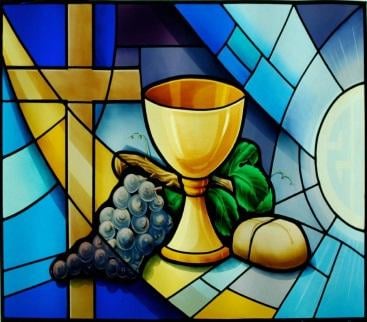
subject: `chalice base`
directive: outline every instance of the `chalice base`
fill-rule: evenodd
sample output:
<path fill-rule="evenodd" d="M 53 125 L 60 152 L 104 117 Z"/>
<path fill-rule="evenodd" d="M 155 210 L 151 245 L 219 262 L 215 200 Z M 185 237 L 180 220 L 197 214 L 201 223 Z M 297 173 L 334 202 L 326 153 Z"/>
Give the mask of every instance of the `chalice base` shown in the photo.
<path fill-rule="evenodd" d="M 186 264 L 207 264 L 219 261 L 229 256 L 229 249 L 222 244 L 215 232 L 208 215 L 204 197 L 202 196 L 186 196 L 184 209 L 182 217 L 178 227 L 173 237 L 167 246 L 163 247 L 161 251 L 162 255 L 169 260 Z"/>

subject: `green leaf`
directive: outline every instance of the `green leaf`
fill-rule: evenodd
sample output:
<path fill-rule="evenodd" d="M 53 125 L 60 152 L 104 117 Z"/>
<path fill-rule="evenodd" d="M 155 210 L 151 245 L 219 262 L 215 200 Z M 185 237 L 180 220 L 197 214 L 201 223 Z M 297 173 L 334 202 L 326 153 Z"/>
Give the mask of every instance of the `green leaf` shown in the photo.
<path fill-rule="evenodd" d="M 164 186 L 163 191 L 166 202 L 166 205 L 170 214 L 177 216 L 181 215 L 182 206 L 184 201 L 184 196 L 178 192 L 174 190 Z"/>
<path fill-rule="evenodd" d="M 253 144 L 249 142 L 245 141 L 240 141 L 236 146 L 227 159 L 219 169 L 219 174 L 226 177 L 230 176 L 230 173 L 234 171 L 238 168 L 246 164 L 250 164 L 253 165 L 258 162 L 259 158 L 259 152 L 257 147 Z"/>
<path fill-rule="evenodd" d="M 245 165 L 238 168 L 231 172 L 230 177 L 234 183 L 234 187 L 236 199 L 239 205 L 243 209 L 248 212 L 254 212 L 258 208 L 261 203 L 266 197 L 269 192 L 272 193 L 268 183 L 263 173 L 257 168 L 253 166 L 249 165 Z"/>
<path fill-rule="evenodd" d="M 265 197 L 260 203 L 255 210 L 256 213 L 263 213 L 271 210 L 273 206 L 273 191 L 269 188 L 267 195 Z"/>
<path fill-rule="evenodd" d="M 218 233 L 222 236 L 227 237 L 231 235 L 233 226 L 235 222 L 239 219 L 238 207 L 236 201 L 232 195 L 228 192 L 223 189 L 219 188 L 209 188 L 207 192 L 207 200 L 209 213 L 210 217 L 214 222 L 215 227 Z"/>

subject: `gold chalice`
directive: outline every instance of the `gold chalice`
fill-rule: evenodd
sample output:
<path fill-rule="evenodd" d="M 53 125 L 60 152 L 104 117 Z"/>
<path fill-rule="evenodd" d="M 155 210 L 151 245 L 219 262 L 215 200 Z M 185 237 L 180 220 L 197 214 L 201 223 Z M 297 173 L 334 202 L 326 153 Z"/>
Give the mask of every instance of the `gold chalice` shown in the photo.
<path fill-rule="evenodd" d="M 216 234 L 209 218 L 204 197 L 208 182 L 209 175 L 223 162 L 230 152 L 238 136 L 242 121 L 244 102 L 244 93 L 239 89 L 231 85 L 218 81 L 202 78 L 183 78 L 165 82 L 149 88 L 145 93 L 145 111 L 151 137 L 165 161 L 177 171 L 181 180 L 186 195 L 183 213 L 177 229 L 172 239 L 162 250 L 162 255 L 168 259 L 183 263 L 200 264 L 216 262 L 228 256 L 229 252 L 228 248 L 223 246 Z"/>

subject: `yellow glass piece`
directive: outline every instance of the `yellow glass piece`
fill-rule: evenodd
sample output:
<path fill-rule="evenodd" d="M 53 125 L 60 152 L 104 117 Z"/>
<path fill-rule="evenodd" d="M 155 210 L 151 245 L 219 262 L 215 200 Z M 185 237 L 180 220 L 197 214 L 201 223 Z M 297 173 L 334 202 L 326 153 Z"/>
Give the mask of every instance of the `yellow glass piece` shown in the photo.
<path fill-rule="evenodd" d="M 92 66 L 92 4 L 69 4 L 68 7 L 68 66 Z"/>
<path fill-rule="evenodd" d="M 231 85 L 221 82 L 203 78 L 181 78 L 154 86 L 147 90 L 145 94 L 145 108 L 151 136 L 164 158 L 182 177 L 182 181 L 186 195 L 184 211 L 179 225 L 170 243 L 162 250 L 162 254 L 169 259 L 185 263 L 210 263 L 221 260 L 229 254 L 228 248 L 223 247 L 210 222 L 205 204 L 204 195 L 208 182 L 207 178 L 227 157 L 234 145 L 241 127 L 244 105 L 244 93 L 239 89 Z"/>
<path fill-rule="evenodd" d="M 75 103 L 69 103 L 68 105 L 71 110 L 79 119 L 81 121 L 91 130 L 92 130 L 93 122 L 93 107 L 91 104 Z"/>
<path fill-rule="evenodd" d="M 94 286 L 93 280 L 87 279 L 74 279 L 70 281 L 70 287 L 69 291 L 70 299 L 70 318 L 77 318 L 94 319 L 94 291 L 93 293 Z"/>
<path fill-rule="evenodd" d="M 56 95 L 47 83 L 38 70 L 28 70 L 12 69 L 8 69 L 9 77 L 15 93 L 16 99 L 36 100 L 49 99 L 54 100 L 58 99 Z"/>
<path fill-rule="evenodd" d="M 141 100 L 141 91 L 139 70 L 114 70 L 113 72 L 111 85 L 108 98 L 111 100 Z"/>
<path fill-rule="evenodd" d="M 95 167 L 94 171 L 95 177 L 95 209 L 98 209 L 102 203 L 107 200 L 112 189 L 116 185 L 118 181 L 113 173 L 111 164 L 112 164 L 113 153 L 104 146 L 99 140 L 95 140 Z"/>
<path fill-rule="evenodd" d="M 37 142 L 41 150 L 43 155 L 49 164 L 52 170 L 55 174 L 57 178 L 61 183 L 64 188 L 65 186 L 65 177 L 66 179 L 65 170 L 65 162 L 66 158 L 65 153 L 65 119 L 58 124 L 51 130 L 37 140 Z"/>
<path fill-rule="evenodd" d="M 65 100 L 74 101 L 81 101 L 104 100 L 105 98 L 109 80 L 110 72 L 111 71 L 86 69 L 76 69 L 58 70 L 47 69 L 41 70 L 60 96 Z"/>
<path fill-rule="evenodd" d="M 202 275 L 212 267 L 210 266 L 186 266 L 172 263 L 168 262 L 161 258 L 157 254 L 148 261 L 145 267 L 143 274 L 143 278 L 151 285 L 160 293 L 165 297 L 169 297 L 181 289 L 194 280 Z"/>
<path fill-rule="evenodd" d="M 194 317 L 202 320 L 203 319 L 233 319 L 256 318 L 272 318 L 277 311 L 274 309 L 258 303 L 228 290 L 226 290 L 222 293 Z"/>
<path fill-rule="evenodd" d="M 69 113 L 68 114 L 68 191 L 70 196 L 80 209 L 85 216 L 92 222 L 92 177 L 93 179 L 92 170 L 92 136 L 76 118 Z"/>
<path fill-rule="evenodd" d="M 86 236 L 89 234 L 92 228 L 90 223 L 86 221 L 86 220 L 70 200 L 69 199 L 68 205 L 68 209 L 69 231 L 69 247 L 71 247 L 77 240 Z"/>
<path fill-rule="evenodd" d="M 21 103 L 20 106 L 22 112 L 33 135 L 36 139 L 38 137 L 50 128 L 65 116 L 65 108 L 64 104 L 60 103 L 51 103 L 47 102 L 43 103 L 35 103 Z"/>
<path fill-rule="evenodd" d="M 6 17 L 3 14 L 3 34 L 2 32 L 3 40 L 3 48 L 2 46 L 4 61 L 6 66 L 34 66 L 34 65 L 31 59 L 24 49 L 22 45 L 16 35 L 13 29 L 10 25 Z"/>

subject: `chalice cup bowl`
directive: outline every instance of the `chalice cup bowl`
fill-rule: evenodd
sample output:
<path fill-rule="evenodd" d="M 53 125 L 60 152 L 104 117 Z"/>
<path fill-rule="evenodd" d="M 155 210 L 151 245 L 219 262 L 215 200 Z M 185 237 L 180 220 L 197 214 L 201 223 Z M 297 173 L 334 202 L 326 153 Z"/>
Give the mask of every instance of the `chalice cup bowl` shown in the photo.
<path fill-rule="evenodd" d="M 232 149 L 238 136 L 241 127 L 244 105 L 244 93 L 238 88 L 232 85 L 218 81 L 205 78 L 191 78 L 187 77 L 164 82 L 146 89 L 144 98 L 146 119 L 148 123 L 151 137 L 164 160 L 177 172 L 185 194 L 185 200 L 183 213 L 178 226 L 171 240 L 161 251 L 163 256 L 172 261 L 189 264 L 203 264 L 217 262 L 229 256 L 229 249 L 223 246 L 214 229 L 210 220 L 205 202 L 205 194 L 211 173 L 220 166 Z"/>

